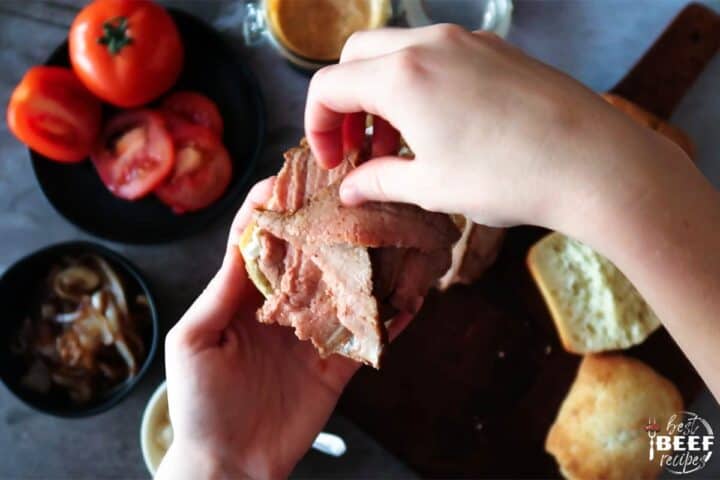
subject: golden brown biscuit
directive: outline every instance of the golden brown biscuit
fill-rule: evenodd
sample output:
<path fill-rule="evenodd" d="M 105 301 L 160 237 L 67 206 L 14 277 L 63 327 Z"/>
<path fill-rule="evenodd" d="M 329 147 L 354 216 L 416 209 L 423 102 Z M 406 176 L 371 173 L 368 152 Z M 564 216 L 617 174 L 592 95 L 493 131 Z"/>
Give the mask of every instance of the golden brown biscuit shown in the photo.
<path fill-rule="evenodd" d="M 656 131 L 675 143 L 683 149 L 692 160 L 695 155 L 695 147 L 688 135 L 678 128 L 663 120 L 634 103 L 619 96 L 609 93 L 605 93 L 600 95 L 608 102 L 631 117 L 637 122 L 650 128 Z"/>
<path fill-rule="evenodd" d="M 655 478 L 660 471 L 659 455 L 651 462 L 649 458 L 649 439 L 644 427 L 651 416 L 662 429 L 659 433 L 664 434 L 668 419 L 683 409 L 682 397 L 674 385 L 641 361 L 621 355 L 593 355 L 585 357 L 580 365 L 577 376 L 561 407 L 557 417 L 546 438 L 546 451 L 554 456 L 564 477 L 571 479 L 638 479 Z"/>

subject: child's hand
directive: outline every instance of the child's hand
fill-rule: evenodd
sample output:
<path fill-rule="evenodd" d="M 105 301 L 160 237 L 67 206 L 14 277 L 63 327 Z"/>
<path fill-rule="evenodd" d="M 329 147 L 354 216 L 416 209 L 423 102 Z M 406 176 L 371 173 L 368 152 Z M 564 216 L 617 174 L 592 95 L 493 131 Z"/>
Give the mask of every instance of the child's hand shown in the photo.
<path fill-rule="evenodd" d="M 255 313 L 262 300 L 247 276 L 237 245 L 238 238 L 249 220 L 252 208 L 265 202 L 271 193 L 271 182 L 264 181 L 254 187 L 234 221 L 222 266 L 205 290 L 168 335 L 166 341 L 166 368 L 170 417 L 174 432 L 174 440 L 158 471 L 158 478 L 210 478 L 214 473 L 229 478 L 284 478 L 307 450 L 331 413 L 342 390 L 359 365 L 339 355 L 321 359 L 310 342 L 299 342 L 289 328 L 257 323 Z M 402 318 L 396 328 L 406 325 L 408 318 Z"/>
<path fill-rule="evenodd" d="M 342 201 L 352 204 L 367 200 L 399 201 L 417 204 L 430 210 L 465 214 L 477 222 L 496 226 L 527 223 L 564 227 L 568 205 L 573 208 L 572 216 L 584 215 L 576 209 L 614 186 L 618 175 L 627 177 L 643 171 L 641 167 L 633 169 L 626 162 L 628 152 L 654 150 L 659 143 L 666 147 L 669 142 L 631 122 L 579 83 L 533 59 L 491 34 L 471 33 L 453 25 L 438 25 L 419 29 L 387 29 L 356 33 L 346 43 L 340 64 L 322 69 L 313 77 L 308 95 L 305 119 L 306 136 L 321 165 L 330 167 L 338 163 L 341 153 L 340 127 L 342 114 L 362 110 L 383 117 L 399 130 L 417 157 L 412 161 L 391 157 L 372 160 L 350 174 L 341 187 Z M 626 150 L 618 156 L 618 145 Z"/>
<path fill-rule="evenodd" d="M 618 112 L 579 83 L 529 57 L 490 34 L 468 32 L 456 26 L 438 25 L 414 30 L 385 29 L 354 34 L 344 48 L 340 64 L 319 70 L 311 82 L 305 117 L 306 136 L 320 164 L 329 167 L 339 162 L 342 148 L 340 130 L 343 114 L 363 111 L 383 117 L 399 130 L 417 157 L 413 160 L 388 157 L 371 160 L 349 174 L 339 191 L 344 202 L 353 204 L 367 200 L 410 202 L 430 210 L 464 214 L 477 222 L 493 225 L 534 224 L 558 230 L 589 244 L 612 260 L 638 288 L 715 393 L 720 398 L 718 315 L 720 304 L 720 196 L 676 145 Z"/>

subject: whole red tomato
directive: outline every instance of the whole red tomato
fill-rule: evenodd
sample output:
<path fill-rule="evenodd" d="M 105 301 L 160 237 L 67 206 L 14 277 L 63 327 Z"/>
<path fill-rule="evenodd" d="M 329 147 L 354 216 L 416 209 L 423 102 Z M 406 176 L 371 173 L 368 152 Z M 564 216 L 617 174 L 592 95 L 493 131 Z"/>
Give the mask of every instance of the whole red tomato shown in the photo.
<path fill-rule="evenodd" d="M 36 66 L 30 69 L 12 93 L 7 111 L 7 121 L 10 129 L 15 136 L 32 149 L 53 160 L 66 163 L 82 161 L 90 152 L 99 134 L 101 118 L 101 102 L 91 94 L 76 77 L 71 69 L 59 67 Z"/>
<path fill-rule="evenodd" d="M 176 81 L 181 71 L 183 62 L 183 49 L 179 33 L 173 20 L 164 8 L 148 0 L 95 0 L 83 9 L 74 20 L 70 30 L 69 39 L 70 58 L 74 70 L 83 83 L 96 95 L 111 104 L 122 107 L 134 107 L 147 103 L 167 91 Z"/>

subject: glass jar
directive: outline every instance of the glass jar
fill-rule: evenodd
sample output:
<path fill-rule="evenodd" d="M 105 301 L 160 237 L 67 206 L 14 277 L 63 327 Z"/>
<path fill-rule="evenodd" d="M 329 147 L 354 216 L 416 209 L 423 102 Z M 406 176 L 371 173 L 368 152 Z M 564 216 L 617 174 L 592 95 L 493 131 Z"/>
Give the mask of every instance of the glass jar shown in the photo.
<path fill-rule="evenodd" d="M 418 27 L 442 22 L 457 23 L 470 30 L 482 29 L 494 32 L 502 37 L 506 36 L 510 27 L 512 12 L 512 0 L 281 0 L 247 0 L 246 13 L 243 24 L 243 36 L 247 44 L 252 46 L 267 40 L 282 55 L 293 64 L 307 70 L 314 70 L 338 60 L 343 45 L 348 36 L 354 31 L 382 27 L 390 23 L 401 26 Z"/>
<path fill-rule="evenodd" d="M 267 39 L 275 49 L 293 64 L 305 69 L 314 70 L 338 60 L 346 39 L 355 31 L 382 27 L 386 25 L 392 16 L 391 0 L 252 0 L 246 4 L 246 15 L 243 27 L 243 36 L 247 45 L 255 45 Z"/>
<path fill-rule="evenodd" d="M 404 18 L 404 22 L 407 26 L 416 27 L 439 23 L 454 23 L 462 26 L 469 30 L 484 30 L 493 32 L 503 38 L 507 35 L 510 27 L 513 7 L 512 0 L 400 0 L 396 13 Z"/>

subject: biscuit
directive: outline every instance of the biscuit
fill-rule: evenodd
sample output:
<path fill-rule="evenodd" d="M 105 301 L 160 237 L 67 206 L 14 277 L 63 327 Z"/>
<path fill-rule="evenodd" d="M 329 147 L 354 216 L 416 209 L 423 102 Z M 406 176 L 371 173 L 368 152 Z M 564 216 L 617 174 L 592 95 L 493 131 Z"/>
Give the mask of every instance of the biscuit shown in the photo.
<path fill-rule="evenodd" d="M 660 471 L 660 455 L 655 455 L 653 462 L 649 460 L 649 439 L 644 427 L 650 418 L 654 418 L 663 434 L 669 418 L 683 409 L 682 398 L 676 387 L 670 382 L 641 361 L 618 354 L 586 356 L 581 363 L 575 380 L 563 403 L 546 439 L 546 451 L 555 457 L 561 473 L 566 479 L 601 480 L 655 478 Z"/>

